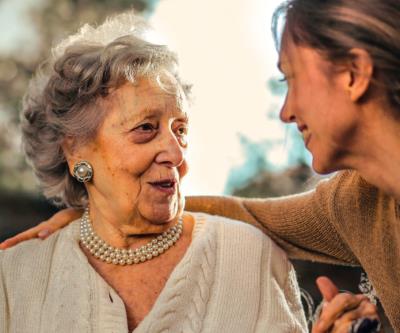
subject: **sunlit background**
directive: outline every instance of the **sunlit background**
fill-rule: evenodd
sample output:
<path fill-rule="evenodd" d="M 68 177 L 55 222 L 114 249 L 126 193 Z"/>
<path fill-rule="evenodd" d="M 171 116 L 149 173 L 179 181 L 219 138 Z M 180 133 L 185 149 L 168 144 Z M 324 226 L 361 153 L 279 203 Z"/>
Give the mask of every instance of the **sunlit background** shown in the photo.
<path fill-rule="evenodd" d="M 189 158 L 191 170 L 184 183 L 185 194 L 230 194 L 236 187 L 245 185 L 248 180 L 264 169 L 276 171 L 308 158 L 301 144 L 293 148 L 291 142 L 295 135 L 277 120 L 284 90 L 278 83 L 279 74 L 276 69 L 277 55 L 270 30 L 272 12 L 281 1 L 275 0 L 230 1 L 192 0 L 165 0 L 160 2 L 150 0 L 144 12 L 156 29 L 178 53 L 184 77 L 194 84 L 195 101 L 190 116 L 191 121 Z M 48 50 L 42 49 L 52 41 L 43 40 L 43 26 L 38 26 L 36 15 L 44 14 L 51 5 L 45 0 L 4 0 L 0 5 L 0 27 L 4 33 L 0 37 L 0 51 L 3 55 L 21 59 L 45 57 Z M 4 64 L 1 74 L 13 80 L 18 78 L 18 64 L 9 63 Z M 24 173 L 24 183 L 7 178 L 7 187 L 32 188 L 29 171 Z M 13 127 L 3 126 L 12 140 L 13 153 L 19 148 L 17 133 Z M 59 5 L 54 10 L 61 14 L 72 15 L 68 1 L 58 1 Z M 72 25 L 72 31 L 62 31 L 52 36 L 59 39 L 77 28 L 79 21 Z M 89 12 L 81 18 L 96 22 L 97 16 Z M 10 113 L 0 118 L 3 122 L 10 121 Z M 129 1 L 124 3 L 129 9 Z M 22 86 L 19 91 L 23 93 Z"/>
<path fill-rule="evenodd" d="M 270 31 L 270 20 L 273 10 L 281 1 L 254 0 L 250 1 L 227 1 L 169 0 L 160 2 L 151 20 L 156 29 L 164 34 L 171 45 L 175 47 L 180 57 L 184 73 L 193 82 L 196 99 L 191 116 L 191 174 L 186 182 L 186 193 L 218 194 L 227 189 L 230 170 L 245 165 L 247 157 L 244 144 L 239 137 L 245 137 L 249 142 L 261 144 L 259 148 L 267 152 L 262 146 L 261 142 L 267 140 L 279 142 L 268 150 L 268 158 L 275 167 L 287 166 L 288 148 L 284 144 L 285 131 L 283 126 L 276 120 L 282 96 L 274 97 L 267 85 L 268 79 L 279 75 L 276 70 L 277 56 Z M 252 169 L 243 170 L 248 173 L 252 173 Z"/>
<path fill-rule="evenodd" d="M 279 76 L 276 67 L 277 55 L 270 30 L 271 18 L 274 9 L 281 1 L 254 0 L 250 1 L 222 1 L 171 0 L 160 2 L 151 20 L 156 29 L 164 34 L 180 55 L 183 71 L 194 84 L 196 100 L 191 116 L 191 174 L 186 182 L 186 194 L 210 194 L 231 193 L 233 188 L 242 185 L 268 164 L 269 170 L 280 170 L 293 162 L 289 157 L 291 153 L 305 155 L 304 150 L 291 152 L 287 131 L 277 118 L 283 95 L 283 87 L 278 91 L 269 84 L 272 79 L 276 84 Z"/>

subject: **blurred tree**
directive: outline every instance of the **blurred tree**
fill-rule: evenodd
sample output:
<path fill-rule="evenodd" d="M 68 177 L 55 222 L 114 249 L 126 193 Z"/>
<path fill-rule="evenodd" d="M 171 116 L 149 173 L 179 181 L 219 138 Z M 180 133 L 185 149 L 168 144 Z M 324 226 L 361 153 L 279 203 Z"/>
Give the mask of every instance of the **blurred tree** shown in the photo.
<path fill-rule="evenodd" d="M 279 172 L 264 170 L 248 181 L 245 185 L 236 188 L 232 191 L 232 195 L 243 197 L 275 197 L 302 192 L 312 187 L 320 177 L 316 176 L 308 165 L 304 164 L 300 164 L 298 165 Z"/>
<path fill-rule="evenodd" d="M 272 197 L 301 192 L 308 188 L 320 178 L 313 173 L 310 167 L 310 155 L 305 148 L 302 137 L 295 126 L 288 127 L 284 124 L 286 136 L 283 142 L 279 140 L 265 139 L 258 142 L 253 142 L 241 133 L 239 138 L 244 154 L 244 162 L 240 165 L 234 166 L 230 171 L 224 193 L 247 197 Z M 273 96 L 278 96 L 283 97 L 286 93 L 287 87 L 285 82 L 275 77 L 271 77 L 267 82 L 267 88 Z M 271 160 L 271 152 L 277 145 L 281 146 L 283 143 L 286 147 L 286 163 L 283 170 L 279 168 Z M 267 117 L 272 119 L 278 122 L 276 108 L 267 112 Z"/>
<path fill-rule="evenodd" d="M 272 145 L 268 139 L 262 142 L 254 142 L 242 134 L 239 134 L 239 139 L 245 158 L 244 163 L 239 166 L 235 166 L 230 170 L 224 192 L 230 194 L 237 188 L 241 188 L 248 185 L 249 183 L 254 176 L 272 167 L 267 160 L 266 155 Z"/>

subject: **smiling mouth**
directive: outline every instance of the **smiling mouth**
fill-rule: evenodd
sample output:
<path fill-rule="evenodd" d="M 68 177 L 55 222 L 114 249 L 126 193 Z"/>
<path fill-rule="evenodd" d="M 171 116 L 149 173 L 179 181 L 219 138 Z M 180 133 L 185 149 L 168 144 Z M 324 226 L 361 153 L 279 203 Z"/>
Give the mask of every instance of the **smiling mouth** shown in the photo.
<path fill-rule="evenodd" d="M 302 136 L 305 145 L 307 148 L 307 145 L 310 139 L 311 135 L 307 130 L 307 126 L 303 125 L 302 126 L 298 126 L 298 129 L 300 133 Z"/>
<path fill-rule="evenodd" d="M 305 135 L 305 133 L 302 133 L 303 137 L 304 145 L 305 143 L 306 148 L 308 148 L 308 144 L 310 140 L 311 136 L 310 134 Z"/>

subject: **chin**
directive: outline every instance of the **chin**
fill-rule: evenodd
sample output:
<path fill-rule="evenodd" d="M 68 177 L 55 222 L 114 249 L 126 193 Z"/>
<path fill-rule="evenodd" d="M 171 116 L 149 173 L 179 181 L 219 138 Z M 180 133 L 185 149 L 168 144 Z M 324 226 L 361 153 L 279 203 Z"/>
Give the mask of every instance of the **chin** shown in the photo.
<path fill-rule="evenodd" d="M 181 215 L 182 211 L 182 206 L 175 203 L 174 205 L 170 205 L 166 204 L 162 205 L 156 205 L 150 208 L 148 211 L 146 210 L 141 213 L 142 216 L 152 224 L 157 225 L 167 224 Z"/>
<path fill-rule="evenodd" d="M 333 166 L 332 164 L 325 162 L 327 161 L 322 161 L 318 159 L 313 156 L 312 165 L 313 170 L 317 173 L 323 175 L 331 173 L 337 171 Z"/>
<path fill-rule="evenodd" d="M 347 169 L 352 169 L 352 166 L 347 163 L 351 155 L 348 150 L 342 148 L 337 144 L 324 145 L 315 145 L 308 149 L 312 156 L 312 166 L 313 170 L 319 174 L 325 175 L 342 170 Z"/>
<path fill-rule="evenodd" d="M 148 197 L 142 201 L 137 207 L 139 214 L 146 220 L 151 224 L 156 225 L 161 225 L 166 224 L 172 221 L 178 217 L 182 215 L 184 207 L 185 201 L 184 196 L 179 193 L 174 196 L 167 199 L 163 198 L 162 200 L 158 199 L 154 200 L 154 198 Z"/>

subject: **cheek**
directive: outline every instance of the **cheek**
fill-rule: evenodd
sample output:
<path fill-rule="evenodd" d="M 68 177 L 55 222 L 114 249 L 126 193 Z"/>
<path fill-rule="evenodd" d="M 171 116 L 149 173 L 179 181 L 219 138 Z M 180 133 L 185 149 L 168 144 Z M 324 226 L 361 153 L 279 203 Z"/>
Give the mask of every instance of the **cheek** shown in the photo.
<path fill-rule="evenodd" d="M 146 173 L 146 172 L 151 166 L 154 161 L 155 155 L 152 149 L 147 148 L 143 147 L 130 147 L 128 144 L 124 146 L 115 147 L 116 151 L 112 154 L 114 155 L 108 154 L 112 157 L 111 161 L 109 158 L 109 163 L 112 164 L 117 171 L 128 174 L 132 177 L 139 177 Z"/>
<path fill-rule="evenodd" d="M 348 122 L 343 119 L 339 119 L 336 117 L 332 117 L 329 119 L 324 119 L 324 126 L 321 126 L 318 131 L 314 131 L 314 138 L 313 145 L 315 157 L 324 157 L 329 159 L 331 167 L 336 165 L 337 161 L 341 158 L 346 155 L 350 147 L 357 141 L 356 138 L 357 128 L 356 124 L 350 121 Z M 337 112 L 337 110 L 332 110 L 332 112 Z"/>
<path fill-rule="evenodd" d="M 146 171 L 151 167 L 151 160 L 145 156 L 133 151 L 120 151 L 119 154 L 109 152 L 103 158 L 101 155 L 98 164 L 99 169 L 97 173 L 96 185 L 104 193 L 109 193 L 114 196 L 116 195 L 126 200 L 132 204 L 138 200 L 143 190 L 144 183 L 146 182 Z M 141 155 L 141 159 L 137 157 Z"/>
<path fill-rule="evenodd" d="M 316 100 L 316 95 L 314 90 L 310 88 L 308 84 L 301 85 L 297 84 L 293 84 L 293 87 L 290 93 L 289 98 L 292 104 L 292 106 L 296 113 L 296 115 L 307 115 L 318 110 L 316 107 L 318 100 Z"/>
<path fill-rule="evenodd" d="M 139 178 L 144 175 L 151 167 L 153 160 L 151 159 L 147 159 L 143 157 L 141 158 L 136 158 L 132 156 L 132 157 L 128 158 L 120 163 L 120 170 L 134 178 Z"/>
<path fill-rule="evenodd" d="M 345 150 L 354 142 L 356 138 L 357 128 L 357 122 L 355 122 L 350 119 L 347 121 L 344 119 L 332 119 L 331 125 L 329 131 L 332 143 L 334 145 L 341 150 Z"/>

